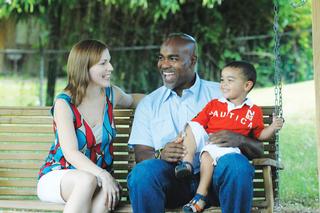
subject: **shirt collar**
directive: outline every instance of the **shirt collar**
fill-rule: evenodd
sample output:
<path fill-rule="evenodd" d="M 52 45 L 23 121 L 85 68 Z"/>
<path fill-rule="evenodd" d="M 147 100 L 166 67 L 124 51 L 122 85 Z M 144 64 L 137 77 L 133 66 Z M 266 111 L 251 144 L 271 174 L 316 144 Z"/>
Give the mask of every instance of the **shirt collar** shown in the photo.
<path fill-rule="evenodd" d="M 245 104 L 249 106 L 251 108 L 253 106 L 253 102 L 248 97 L 244 100 L 242 104 L 238 106 L 236 106 L 224 97 L 222 97 L 218 99 L 219 101 L 223 103 L 227 103 L 228 105 L 229 112 L 230 111 L 234 109 L 242 108 Z"/>
<path fill-rule="evenodd" d="M 200 96 L 199 95 L 201 85 L 201 81 L 199 76 L 196 72 L 195 75 L 196 79 L 194 84 L 189 88 L 183 90 L 182 96 L 183 96 L 185 92 L 189 91 L 193 94 L 195 98 Z M 170 96 L 175 94 L 176 95 L 175 91 L 171 90 L 173 89 L 168 89 L 167 87 L 163 86 L 165 90 L 164 92 L 163 101 L 164 102 L 169 99 Z"/>

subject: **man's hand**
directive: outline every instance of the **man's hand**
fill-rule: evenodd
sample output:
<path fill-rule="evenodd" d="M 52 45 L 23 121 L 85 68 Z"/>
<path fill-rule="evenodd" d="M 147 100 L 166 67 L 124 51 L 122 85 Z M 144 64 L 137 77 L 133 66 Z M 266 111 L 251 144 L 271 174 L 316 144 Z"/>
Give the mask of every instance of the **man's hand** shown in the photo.
<path fill-rule="evenodd" d="M 175 140 L 166 144 L 161 153 L 161 159 L 170 162 L 177 162 L 181 160 L 182 160 L 186 153 L 186 149 L 182 142 L 183 142 L 183 138 L 180 136 L 178 136 Z"/>
<path fill-rule="evenodd" d="M 183 158 L 186 153 L 186 149 L 182 142 L 183 142 L 183 137 L 180 133 L 179 135 L 174 141 L 167 143 L 163 149 L 162 148 L 160 159 L 170 162 L 177 162 L 183 159 Z M 136 163 L 138 163 L 144 160 L 151 159 L 155 158 L 155 151 L 153 147 L 151 147 L 143 145 L 135 145 L 134 147 L 135 159 Z"/>
<path fill-rule="evenodd" d="M 224 130 L 218 132 L 209 134 L 209 139 L 208 143 L 219 145 L 221 147 L 239 147 L 243 145 L 244 141 L 244 136 L 240 135 L 241 134 L 234 133 L 230 131 Z"/>
<path fill-rule="evenodd" d="M 209 135 L 209 141 L 208 143 L 220 145 L 218 146 L 223 147 L 239 147 L 242 153 L 248 157 L 250 159 L 256 158 L 262 156 L 263 152 L 263 143 L 257 140 L 251 139 L 253 138 L 243 136 L 243 135 L 232 132 L 231 131 L 223 130 Z"/>

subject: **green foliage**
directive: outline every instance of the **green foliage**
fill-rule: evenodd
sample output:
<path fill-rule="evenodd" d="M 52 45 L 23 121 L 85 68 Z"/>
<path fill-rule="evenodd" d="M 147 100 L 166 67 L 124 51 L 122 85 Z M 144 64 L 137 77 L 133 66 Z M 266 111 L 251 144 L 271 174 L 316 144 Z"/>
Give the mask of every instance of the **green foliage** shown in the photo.
<path fill-rule="evenodd" d="M 154 21 L 156 22 L 162 19 L 165 20 L 168 14 L 170 13 L 174 14 L 178 11 L 180 10 L 180 6 L 179 1 L 176 0 L 174 1 L 160 0 L 160 4 L 156 5 L 156 7 L 154 15 Z"/>
<path fill-rule="evenodd" d="M 210 8 L 214 8 L 214 7 L 216 3 L 221 4 L 222 0 L 203 0 L 202 5 L 207 7 Z"/>
<path fill-rule="evenodd" d="M 269 0 L 248 0 L 244 1 L 230 0 L 226 1 L 216 0 L 189 1 L 185 0 L 162 0 L 158 1 L 138 0 L 100 0 L 95 1 L 83 0 L 52 0 L 48 1 L 42 0 L 8 0 L 0 6 L 0 17 L 6 17 L 10 14 L 38 17 L 42 22 L 41 38 L 45 48 L 52 48 L 50 33 L 58 31 L 52 29 L 47 15 L 52 9 L 62 4 L 59 29 L 67 36 L 60 36 L 56 46 L 65 49 L 70 49 L 72 45 L 81 39 L 94 38 L 104 41 L 111 47 L 135 46 L 160 45 L 165 36 L 173 32 L 184 32 L 192 35 L 198 40 L 199 58 L 198 69 L 201 76 L 210 80 L 219 80 L 220 70 L 228 61 L 240 59 L 250 61 L 258 68 L 258 79 L 257 86 L 267 86 L 273 84 L 274 67 L 273 48 L 273 2 Z M 311 10 L 309 1 L 300 7 L 294 8 L 289 1 L 280 1 L 280 8 L 279 20 L 281 37 L 281 46 L 280 51 L 282 59 L 281 67 L 285 82 L 296 82 L 313 78 L 311 39 L 310 33 L 311 27 Z M 156 69 L 156 60 L 158 49 L 143 50 L 111 51 L 113 64 L 116 69 L 115 74 L 115 82 L 129 91 L 149 92 L 162 84 Z M 57 75 L 65 75 L 65 69 L 59 68 Z M 61 61 L 63 67 L 66 61 Z"/>
<path fill-rule="evenodd" d="M 34 13 L 35 11 L 35 5 L 36 5 L 41 1 L 39 0 L 2 0 L 0 7 L 0 19 L 3 18 L 7 18 L 12 12 L 16 12 L 20 14 L 23 13 Z"/>
<path fill-rule="evenodd" d="M 280 21 L 281 31 L 283 35 L 281 39 L 281 53 L 283 61 L 282 68 L 285 81 L 290 82 L 296 82 L 304 80 L 308 80 L 313 79 L 312 56 L 311 24 L 311 1 L 306 1 L 306 3 L 296 8 L 292 6 L 293 3 L 297 3 L 297 1 L 292 1 L 292 4 L 285 1 L 280 1 Z"/>

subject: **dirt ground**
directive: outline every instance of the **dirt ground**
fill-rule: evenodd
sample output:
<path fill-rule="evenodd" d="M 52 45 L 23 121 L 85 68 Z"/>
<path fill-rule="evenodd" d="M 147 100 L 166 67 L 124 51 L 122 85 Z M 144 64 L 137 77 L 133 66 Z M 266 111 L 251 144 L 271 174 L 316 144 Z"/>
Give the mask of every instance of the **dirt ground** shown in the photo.
<path fill-rule="evenodd" d="M 277 207 L 274 212 L 277 213 L 320 213 L 320 209 L 316 209 L 308 208 L 301 206 L 298 205 L 296 206 L 292 204 L 289 205 L 283 204 L 284 206 Z"/>

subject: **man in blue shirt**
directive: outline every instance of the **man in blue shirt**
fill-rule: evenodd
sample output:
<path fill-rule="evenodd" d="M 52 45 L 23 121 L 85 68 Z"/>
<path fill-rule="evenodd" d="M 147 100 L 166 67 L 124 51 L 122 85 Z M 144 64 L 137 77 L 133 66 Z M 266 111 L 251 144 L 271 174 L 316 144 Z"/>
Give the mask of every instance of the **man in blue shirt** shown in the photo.
<path fill-rule="evenodd" d="M 194 196 L 199 180 L 199 157 L 194 157 L 194 178 L 186 180 L 176 179 L 174 170 L 177 162 L 181 161 L 186 152 L 182 142 L 183 138 L 181 134 L 186 123 L 192 119 L 210 100 L 221 96 L 218 83 L 201 80 L 195 70 L 197 60 L 195 39 L 187 34 L 171 34 L 162 44 L 158 60 L 158 68 L 162 77 L 164 85 L 145 97 L 139 104 L 136 111 L 129 143 L 134 149 L 137 164 L 127 178 L 132 208 L 135 213 L 165 212 L 165 208 L 173 208 L 181 206 L 186 203 Z M 215 169 L 212 179 L 212 187 L 208 199 L 211 203 L 220 205 L 223 212 L 250 212 L 252 200 L 253 187 L 252 183 L 254 171 L 247 158 L 240 154 L 231 153 L 221 158 Z M 251 158 L 261 155 L 262 151 L 262 144 L 244 136 L 226 131 L 222 131 L 209 136 L 209 142 L 226 146 L 239 147 L 244 154 Z"/>

